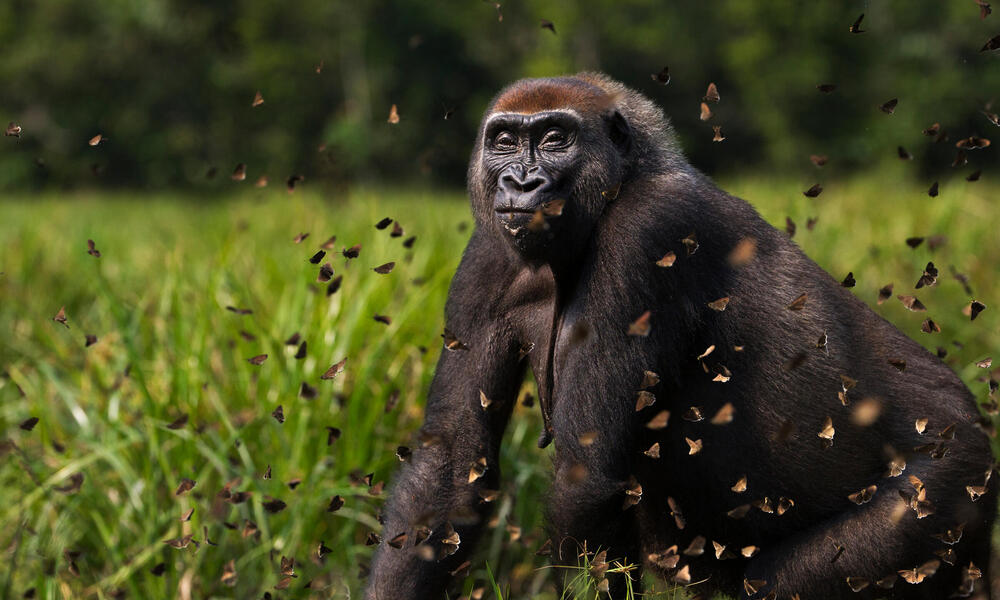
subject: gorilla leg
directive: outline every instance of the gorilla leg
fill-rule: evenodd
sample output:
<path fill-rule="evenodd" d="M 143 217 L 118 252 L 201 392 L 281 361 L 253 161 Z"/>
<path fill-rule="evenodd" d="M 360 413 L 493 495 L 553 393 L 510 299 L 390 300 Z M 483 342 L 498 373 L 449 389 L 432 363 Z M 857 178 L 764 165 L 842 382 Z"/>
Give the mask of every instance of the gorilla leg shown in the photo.
<path fill-rule="evenodd" d="M 949 597 L 967 583 L 964 569 L 972 561 L 985 574 L 987 566 L 990 515 L 986 514 L 996 493 L 996 482 L 990 482 L 988 493 L 975 504 L 962 492 L 954 474 L 935 467 L 933 459 L 926 458 L 909 465 L 903 476 L 879 480 L 876 495 L 868 503 L 854 507 L 837 517 L 799 533 L 764 551 L 747 565 L 746 579 L 767 582 L 751 586 L 760 590 L 750 598 L 787 598 L 798 594 L 803 598 L 854 599 L 886 597 L 930 600 Z M 921 583 L 911 583 L 898 576 L 902 571 L 937 561 L 936 566 Z M 919 514 L 933 513 L 919 519 L 915 504 L 904 499 L 917 495 L 911 474 L 916 476 L 927 492 Z M 948 545 L 938 537 L 959 525 L 964 527 L 961 540 Z M 944 561 L 939 552 L 953 550 L 953 566 Z M 833 561 L 836 545 L 845 548 Z M 852 591 L 847 578 L 857 587 L 864 586 L 857 592 Z M 982 579 L 970 582 L 980 589 Z"/>

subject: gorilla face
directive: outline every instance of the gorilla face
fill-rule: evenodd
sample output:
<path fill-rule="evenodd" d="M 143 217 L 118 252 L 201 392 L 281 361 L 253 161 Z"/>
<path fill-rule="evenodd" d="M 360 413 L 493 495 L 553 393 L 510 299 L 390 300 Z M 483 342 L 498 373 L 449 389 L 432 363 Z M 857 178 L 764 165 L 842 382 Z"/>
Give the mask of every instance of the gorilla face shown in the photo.
<path fill-rule="evenodd" d="M 485 219 L 500 231 L 527 260 L 546 260 L 552 258 L 554 250 L 563 253 L 581 250 L 604 207 L 606 198 L 602 191 L 611 189 L 621 182 L 621 169 L 629 128 L 617 110 L 601 114 L 582 114 L 571 108 L 525 112 L 495 112 L 487 117 L 483 130 L 481 166 L 475 171 L 482 179 L 483 200 L 492 204 Z"/>
<path fill-rule="evenodd" d="M 576 180 L 584 153 L 580 149 L 582 119 L 572 111 L 552 110 L 532 114 L 496 113 L 489 118 L 484 131 L 483 164 L 485 176 L 493 189 L 492 200 L 496 226 L 502 228 L 518 250 L 529 257 L 540 257 L 556 238 L 571 226 Z"/>

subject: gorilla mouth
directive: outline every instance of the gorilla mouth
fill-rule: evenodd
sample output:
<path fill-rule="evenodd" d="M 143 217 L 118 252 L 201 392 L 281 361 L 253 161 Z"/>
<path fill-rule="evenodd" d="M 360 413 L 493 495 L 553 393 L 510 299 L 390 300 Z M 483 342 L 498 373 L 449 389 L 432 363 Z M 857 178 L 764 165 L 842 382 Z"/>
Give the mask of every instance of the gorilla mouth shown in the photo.
<path fill-rule="evenodd" d="M 511 235 L 515 236 L 524 231 L 528 230 L 528 225 L 534 220 L 536 220 L 536 210 L 513 208 L 499 208 L 495 211 L 499 219 L 500 223 Z M 545 220 L 542 220 L 543 225 Z"/>
<path fill-rule="evenodd" d="M 513 218 L 518 215 L 529 215 L 534 216 L 540 213 L 545 218 L 562 216 L 565 199 L 559 198 L 539 203 L 529 207 L 525 207 L 505 206 L 496 208 L 495 211 L 500 217 Z"/>
<path fill-rule="evenodd" d="M 561 203 L 558 211 L 552 211 L 551 203 L 547 202 L 532 208 L 510 207 L 503 207 L 494 209 L 502 225 L 511 235 L 516 237 L 520 234 L 535 233 L 550 229 L 549 220 L 561 215 Z"/>
<path fill-rule="evenodd" d="M 512 216 L 515 214 L 533 214 L 541 209 L 542 211 L 541 207 L 532 209 L 526 208 L 519 208 L 508 207 L 504 208 L 497 208 L 495 212 L 502 216 L 507 215 Z"/>

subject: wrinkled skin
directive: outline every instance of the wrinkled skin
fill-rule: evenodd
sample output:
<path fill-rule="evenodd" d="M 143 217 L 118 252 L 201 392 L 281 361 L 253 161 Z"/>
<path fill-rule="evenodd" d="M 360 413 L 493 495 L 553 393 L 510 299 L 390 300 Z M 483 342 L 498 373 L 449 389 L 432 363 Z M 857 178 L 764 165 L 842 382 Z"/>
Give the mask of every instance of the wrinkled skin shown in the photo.
<path fill-rule="evenodd" d="M 986 595 L 989 540 L 997 499 L 989 441 L 976 425 L 978 414 L 972 395 L 948 368 L 843 288 L 745 203 L 721 191 L 682 158 L 663 115 L 647 99 L 600 75 L 516 82 L 496 98 L 487 112 L 469 164 L 469 190 L 477 226 L 453 280 L 446 309 L 446 327 L 463 345 L 443 350 L 428 397 L 426 419 L 412 460 L 401 467 L 384 510 L 383 542 L 374 555 L 366 599 L 441 599 L 456 568 L 470 557 L 490 509 L 491 490 L 502 489 L 498 461 L 500 442 L 527 368 L 535 374 L 545 424 L 539 444 L 555 443 L 554 475 L 547 513 L 554 563 L 575 564 L 583 546 L 670 578 L 700 582 L 693 590 L 742 598 L 947 598 L 951 593 Z M 899 580 L 889 589 L 887 577 L 922 565 L 929 574 L 920 585 Z M 880 410 L 872 423 L 853 419 L 855 407 L 870 397 Z M 611 597 L 624 598 L 625 575 L 608 575 Z M 630 324 L 650 310 L 648 334 L 629 335 Z M 644 384 L 656 403 L 637 411 L 637 395 Z M 662 409 L 671 412 L 666 427 L 646 427 Z M 961 540 L 947 545 L 939 537 L 962 524 Z M 876 492 L 861 505 L 849 498 L 874 484 Z M 834 429 L 833 443 L 818 436 L 830 418 Z M 673 557 L 700 539 L 706 550 Z M 722 297 L 731 298 L 723 312 L 707 305 Z M 889 462 L 903 458 L 906 471 L 890 471 Z M 974 502 L 965 486 L 986 486 Z M 669 252 L 676 257 L 671 267 L 656 265 Z M 797 311 L 787 307 L 803 293 L 807 299 Z M 923 435 L 913 425 L 921 418 L 929 419 Z M 645 371 L 654 371 L 660 381 L 649 384 Z M 636 570 L 632 587 L 642 589 Z"/>

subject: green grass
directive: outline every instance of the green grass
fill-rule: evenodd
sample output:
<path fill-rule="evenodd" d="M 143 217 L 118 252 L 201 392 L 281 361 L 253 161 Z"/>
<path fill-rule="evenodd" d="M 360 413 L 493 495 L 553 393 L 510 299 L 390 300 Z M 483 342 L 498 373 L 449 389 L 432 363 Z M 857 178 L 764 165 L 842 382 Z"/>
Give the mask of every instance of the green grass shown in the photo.
<path fill-rule="evenodd" d="M 0 506 L 0 597 L 18 597 L 33 586 L 38 598 L 108 598 L 118 588 L 133 598 L 255 598 L 268 591 L 280 598 L 360 597 L 359 569 L 372 555 L 365 541 L 383 499 L 352 480 L 352 472 L 388 482 L 397 464 L 395 451 L 421 423 L 423 402 L 438 354 L 446 289 L 470 232 L 471 218 L 462 193 L 358 191 L 333 199 L 305 190 L 290 196 L 277 190 L 211 199 L 140 193 L 19 196 L 0 205 Z M 943 333 L 920 333 L 921 316 L 893 300 L 876 309 L 929 348 L 947 347 L 949 362 L 982 401 L 986 399 L 985 372 L 973 364 L 999 348 L 1000 237 L 994 202 L 1000 187 L 984 183 L 946 182 L 938 199 L 926 197 L 926 185 L 873 176 L 830 184 L 816 201 L 800 195 L 812 182 L 744 179 L 723 183 L 728 190 L 754 202 L 768 220 L 783 228 L 786 215 L 799 225 L 794 239 L 838 280 L 853 270 L 859 296 L 873 305 L 878 288 L 894 280 L 898 294 L 911 290 L 929 259 L 941 269 L 940 285 L 916 292 Z M 506 492 L 497 504 L 498 523 L 483 540 L 464 590 L 486 587 L 484 598 L 554 597 L 552 582 L 561 575 L 580 584 L 570 596 L 595 599 L 597 593 L 582 571 L 556 572 L 533 554 L 543 539 L 540 507 L 551 451 L 533 447 L 541 424 L 536 408 L 517 407 L 502 457 Z M 308 259 L 330 235 L 337 235 L 336 251 L 326 258 L 344 279 L 341 290 L 328 298 Z M 971 299 L 948 273 L 949 264 L 968 275 L 976 297 L 990 306 L 974 323 L 960 312 Z M 946 234 L 949 243 L 932 252 L 925 243 L 913 251 L 903 243 L 908 236 Z M 249 501 L 234 506 L 215 499 L 224 484 L 240 477 L 232 489 L 251 492 Z M 281 555 L 295 557 L 297 577 L 285 591 L 278 591 Z M 407 233 L 395 239 L 372 225 L 385 216 L 397 219 Z M 308 344 L 308 356 L 300 361 L 283 341 L 297 331 Z M 325 369 L 347 356 L 346 370 L 331 382 L 318 379 Z M 176 550 L 162 542 L 189 534 L 201 545 Z M 675 586 L 651 581 L 660 599 L 683 596 Z M 361 256 L 347 265 L 338 250 L 361 242 Z M 85 475 L 79 492 L 58 492 L 75 472 Z M 317 399 L 305 400 L 297 394 L 303 380 L 320 389 Z M 234 588 L 219 580 L 231 559 L 238 577 Z M 174 492 L 183 476 L 197 481 L 194 489 L 178 497 Z M 283 511 L 270 515 L 263 505 L 273 497 L 288 503 Z M 390 275 L 375 274 L 371 268 L 391 260 L 398 263 Z M 343 430 L 340 439 L 327 447 L 327 425 Z M 338 512 L 325 511 L 334 494 L 346 499 Z M 64 305 L 70 329 L 51 320 Z M 103 257 L 88 256 L 86 239 L 94 239 Z M 30 416 L 41 419 L 31 432 L 17 427 Z M 185 413 L 191 421 L 178 430 L 166 426 Z M 270 414 L 280 403 L 286 418 L 281 425 Z M 321 563 L 316 554 L 321 540 L 331 551 Z M 246 359 L 266 352 L 268 360 L 256 367 Z M 246 521 L 256 523 L 258 534 L 243 536 Z M 226 310 L 226 305 L 254 310 L 242 316 Z M 411 252 L 401 245 L 409 235 L 418 236 Z M 85 333 L 98 336 L 97 344 L 84 348 Z M 312 235 L 298 246 L 291 240 L 302 231 Z M 393 318 L 389 326 L 374 321 L 375 313 Z M 509 525 L 519 525 L 522 536 L 514 543 Z M 811 216 L 820 218 L 813 232 L 804 226 Z"/>

